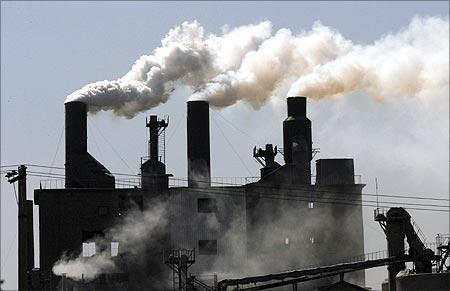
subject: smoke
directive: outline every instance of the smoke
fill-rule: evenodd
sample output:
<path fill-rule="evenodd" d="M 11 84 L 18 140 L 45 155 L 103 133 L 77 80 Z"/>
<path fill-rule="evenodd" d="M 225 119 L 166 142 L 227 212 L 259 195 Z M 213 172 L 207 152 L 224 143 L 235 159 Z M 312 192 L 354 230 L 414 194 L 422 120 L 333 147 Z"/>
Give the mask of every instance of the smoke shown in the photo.
<path fill-rule="evenodd" d="M 204 29 L 197 21 L 186 22 L 170 30 L 152 54 L 140 57 L 125 76 L 115 81 L 102 81 L 89 84 L 69 95 L 65 102 L 80 101 L 87 103 L 90 111 L 112 110 L 115 114 L 131 118 L 137 114 L 166 102 L 174 89 L 181 85 L 187 86 L 193 90 L 190 100 L 207 100 L 215 107 L 225 107 L 242 100 L 257 109 L 276 96 L 301 95 L 316 99 L 328 97 L 337 98 L 356 91 L 363 91 L 378 100 L 417 97 L 427 102 L 449 84 L 449 20 L 436 17 L 414 17 L 407 27 L 395 33 L 385 35 L 369 45 L 357 44 L 347 39 L 337 31 L 316 21 L 310 30 L 294 34 L 291 30 L 283 28 L 272 34 L 272 24 L 268 21 L 231 29 L 227 26 L 223 27 L 221 35 L 205 35 Z"/>
<path fill-rule="evenodd" d="M 53 265 L 53 273 L 60 276 L 65 273 L 68 278 L 79 281 L 83 278 L 87 281 L 93 280 L 103 273 L 121 272 L 121 264 L 119 260 L 131 262 L 134 266 L 145 265 L 152 258 L 146 257 L 148 247 L 151 246 L 153 251 L 160 246 L 160 240 L 164 233 L 164 229 L 167 224 L 166 209 L 166 203 L 154 199 L 144 211 L 139 210 L 136 204 L 125 213 L 114 226 L 107 230 L 104 236 L 92 238 L 92 242 L 95 242 L 96 253 L 92 256 L 84 256 L 81 251 L 75 257 L 65 254 Z M 118 250 L 119 256 L 112 256 L 111 247 L 111 242 L 118 243 L 119 248 Z M 159 259 L 162 255 L 160 254 L 155 256 Z M 152 256 L 155 254 L 148 254 Z"/>
<path fill-rule="evenodd" d="M 263 40 L 270 36 L 271 26 L 270 22 L 263 22 L 257 25 L 244 26 L 230 30 L 224 26 L 224 34 L 219 37 L 212 34 L 205 38 L 203 29 L 197 21 L 185 22 L 180 26 L 171 29 L 161 42 L 161 46 L 155 49 L 151 55 L 141 56 L 125 76 L 115 81 L 102 81 L 89 84 L 67 96 L 66 102 L 81 101 L 87 104 L 90 112 L 96 112 L 102 110 L 112 110 L 115 114 L 131 118 L 140 112 L 145 111 L 167 101 L 171 93 L 179 83 L 194 88 L 198 88 L 212 78 L 221 72 L 238 68 L 245 55 L 259 46 Z"/>

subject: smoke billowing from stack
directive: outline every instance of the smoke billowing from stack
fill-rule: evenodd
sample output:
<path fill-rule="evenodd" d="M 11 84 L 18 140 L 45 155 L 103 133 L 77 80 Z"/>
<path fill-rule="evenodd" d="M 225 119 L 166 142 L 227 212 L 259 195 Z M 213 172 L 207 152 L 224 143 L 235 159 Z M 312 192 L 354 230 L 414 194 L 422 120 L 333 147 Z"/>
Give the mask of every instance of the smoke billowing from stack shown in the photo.
<path fill-rule="evenodd" d="M 178 83 L 190 87 L 194 92 L 189 100 L 207 100 L 210 105 L 218 107 L 228 106 L 242 100 L 250 104 L 253 108 L 258 109 L 274 96 L 307 96 L 314 99 L 337 97 L 354 92 L 361 91 L 381 100 L 396 98 L 416 97 L 427 101 L 449 86 L 449 18 L 427 17 L 414 17 L 407 28 L 393 34 L 388 34 L 368 45 L 357 44 L 345 38 L 338 32 L 316 21 L 311 30 L 294 34 L 288 29 L 281 29 L 272 34 L 272 23 L 266 21 L 256 25 L 243 26 L 232 29 L 225 27 L 221 35 L 205 35 L 203 27 L 196 21 L 184 23 L 180 26 L 171 29 L 152 54 L 140 57 L 125 76 L 115 81 L 102 81 L 86 85 L 68 96 L 66 102 L 81 101 L 87 104 L 90 112 L 110 110 L 119 115 L 131 118 L 137 114 L 167 101 Z"/>

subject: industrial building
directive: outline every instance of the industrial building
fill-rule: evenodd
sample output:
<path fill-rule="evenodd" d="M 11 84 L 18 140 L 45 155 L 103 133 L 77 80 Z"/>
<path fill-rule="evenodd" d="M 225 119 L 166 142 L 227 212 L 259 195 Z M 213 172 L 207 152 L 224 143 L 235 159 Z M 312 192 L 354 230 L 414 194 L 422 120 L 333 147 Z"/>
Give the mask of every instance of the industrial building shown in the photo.
<path fill-rule="evenodd" d="M 410 215 L 404 208 L 375 209 L 374 217 L 386 235 L 388 256 L 378 257 L 364 253 L 362 213 L 362 191 L 364 184 L 356 183 L 353 159 L 317 159 L 315 177 L 311 173 L 311 162 L 316 151 L 312 146 L 311 121 L 307 118 L 306 97 L 288 97 L 287 102 L 287 117 L 283 123 L 283 150 L 268 143 L 262 148 L 253 148 L 253 156 L 262 166 L 259 177 L 245 178 L 243 182 L 217 181 L 211 176 L 210 153 L 209 104 L 204 101 L 187 101 L 187 179 L 175 179 L 167 172 L 165 163 L 164 132 L 169 123 L 153 115 L 145 122 L 150 131 L 148 157 L 142 157 L 138 183 L 124 183 L 87 152 L 87 105 L 80 102 L 66 102 L 66 155 L 64 187 L 42 187 L 34 190 L 34 203 L 39 206 L 39 246 L 40 268 L 34 268 L 33 201 L 26 199 L 27 166 L 23 165 L 5 175 L 10 183 L 18 182 L 19 270 L 19 290 L 204 290 L 215 291 L 240 290 L 340 290 L 365 290 L 364 269 L 387 266 L 388 278 L 381 286 L 382 290 L 397 291 L 434 290 L 445 291 L 450 281 L 449 265 L 450 235 L 437 235 L 435 250 L 430 249 Z M 279 153 L 284 157 L 284 164 L 278 163 L 275 158 Z M 407 262 L 413 262 L 411 272 L 405 271 Z"/>
<path fill-rule="evenodd" d="M 31 289 L 52 290 L 62 287 L 83 290 L 78 283 L 52 274 L 53 265 L 63 256 L 93 256 L 109 248 L 120 270 L 99 275 L 95 280 L 82 280 L 83 286 L 91 290 L 168 290 L 186 284 L 189 279 L 207 285 L 201 278 L 212 273 L 215 281 L 228 277 L 272 273 L 303 267 L 337 264 L 364 253 L 361 193 L 365 184 L 355 183 L 354 164 L 353 159 L 320 159 L 316 161 L 315 181 L 312 181 L 311 164 L 313 156 L 311 121 L 307 118 L 306 97 L 288 97 L 287 102 L 287 117 L 283 123 L 283 152 L 269 143 L 263 148 L 253 150 L 253 155 L 262 165 L 260 179 L 240 184 L 216 184 L 211 181 L 210 151 L 209 104 L 204 101 L 187 101 L 187 185 L 178 186 L 170 185 L 170 174 L 159 152 L 159 135 L 169 124 L 152 115 L 147 123 L 150 132 L 149 157 L 141 160 L 141 183 L 125 188 L 115 188 L 115 176 L 87 152 L 87 106 L 80 102 L 65 103 L 66 142 L 65 189 L 35 189 L 34 203 L 39 206 L 39 242 L 40 269 L 29 270 Z M 126 244 L 108 240 L 108 230 L 134 210 L 148 211 L 158 203 L 167 208 L 161 223 L 143 249 L 137 252 L 126 248 Z M 340 280 L 338 275 L 302 283 L 302 290 L 312 290 Z M 346 274 L 345 280 L 364 287 L 364 270 Z M 282 153 L 284 157 L 284 165 L 275 162 L 275 156 Z M 84 278 L 90 274 L 79 274 Z"/>

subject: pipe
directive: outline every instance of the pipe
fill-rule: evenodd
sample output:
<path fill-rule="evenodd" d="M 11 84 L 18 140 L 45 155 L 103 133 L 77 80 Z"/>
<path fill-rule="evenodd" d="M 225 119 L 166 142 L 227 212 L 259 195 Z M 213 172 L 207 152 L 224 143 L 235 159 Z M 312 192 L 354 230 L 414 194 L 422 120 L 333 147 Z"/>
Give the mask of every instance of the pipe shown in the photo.
<path fill-rule="evenodd" d="M 150 120 L 147 124 L 147 127 L 149 127 L 149 132 L 150 136 L 149 143 L 149 155 L 151 160 L 157 161 L 159 160 L 158 155 L 158 124 L 157 117 L 156 115 L 152 115 L 150 116 Z"/>
<path fill-rule="evenodd" d="M 210 141 L 209 118 L 209 104 L 205 101 L 187 101 L 187 139 L 188 187 L 210 187 Z"/>
<path fill-rule="evenodd" d="M 18 223 L 18 286 L 20 291 L 28 290 L 28 283 L 27 272 L 29 265 L 29 253 L 28 255 L 29 247 L 28 249 L 29 239 L 27 214 L 26 189 L 26 168 L 25 164 L 18 167 Z"/>

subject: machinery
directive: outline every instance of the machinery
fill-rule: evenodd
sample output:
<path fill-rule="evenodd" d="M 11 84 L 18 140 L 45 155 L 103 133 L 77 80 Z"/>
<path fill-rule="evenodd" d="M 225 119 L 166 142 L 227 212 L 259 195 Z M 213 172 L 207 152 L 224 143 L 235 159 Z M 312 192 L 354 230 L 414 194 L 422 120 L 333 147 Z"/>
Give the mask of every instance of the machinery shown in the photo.
<path fill-rule="evenodd" d="M 404 208 L 396 207 L 397 208 L 392 208 L 384 214 L 378 207 L 375 211 L 375 221 L 378 221 L 386 236 L 388 247 L 388 252 L 389 256 L 399 257 L 405 254 L 405 237 L 409 246 L 408 255 L 413 258 L 414 267 L 413 272 L 418 273 L 431 273 L 432 271 L 433 261 L 440 261 L 440 256 L 436 256 L 433 251 L 425 246 L 420 236 L 422 236 L 419 228 L 413 226 L 416 225 L 409 214 Z M 391 263 L 388 268 L 389 278 L 389 291 L 396 291 L 396 277 L 398 273 L 406 268 L 405 262 Z"/>
<path fill-rule="evenodd" d="M 441 247 L 443 256 L 435 255 L 433 251 L 425 246 L 420 229 L 416 225 L 409 214 L 404 208 L 399 207 L 397 208 L 392 208 L 385 213 L 381 210 L 377 208 L 375 211 L 375 219 L 381 226 L 386 235 L 388 246 L 388 253 L 387 258 L 374 259 L 348 263 L 297 270 L 286 272 L 251 277 L 236 279 L 226 279 L 219 282 L 217 290 L 224 291 L 233 286 L 240 290 L 263 290 L 283 286 L 292 285 L 293 290 L 297 290 L 297 283 L 328 277 L 339 275 L 343 278 L 344 274 L 352 272 L 381 266 L 388 265 L 389 279 L 389 291 L 396 291 L 396 277 L 399 272 L 406 269 L 405 262 L 413 262 L 414 266 L 413 273 L 432 273 L 433 262 L 438 262 L 438 266 L 442 266 L 448 257 L 447 246 Z M 410 248 L 405 253 L 405 237 Z M 241 287 L 249 284 L 253 285 L 250 287 Z M 442 267 L 440 267 L 437 271 L 442 271 Z"/>

